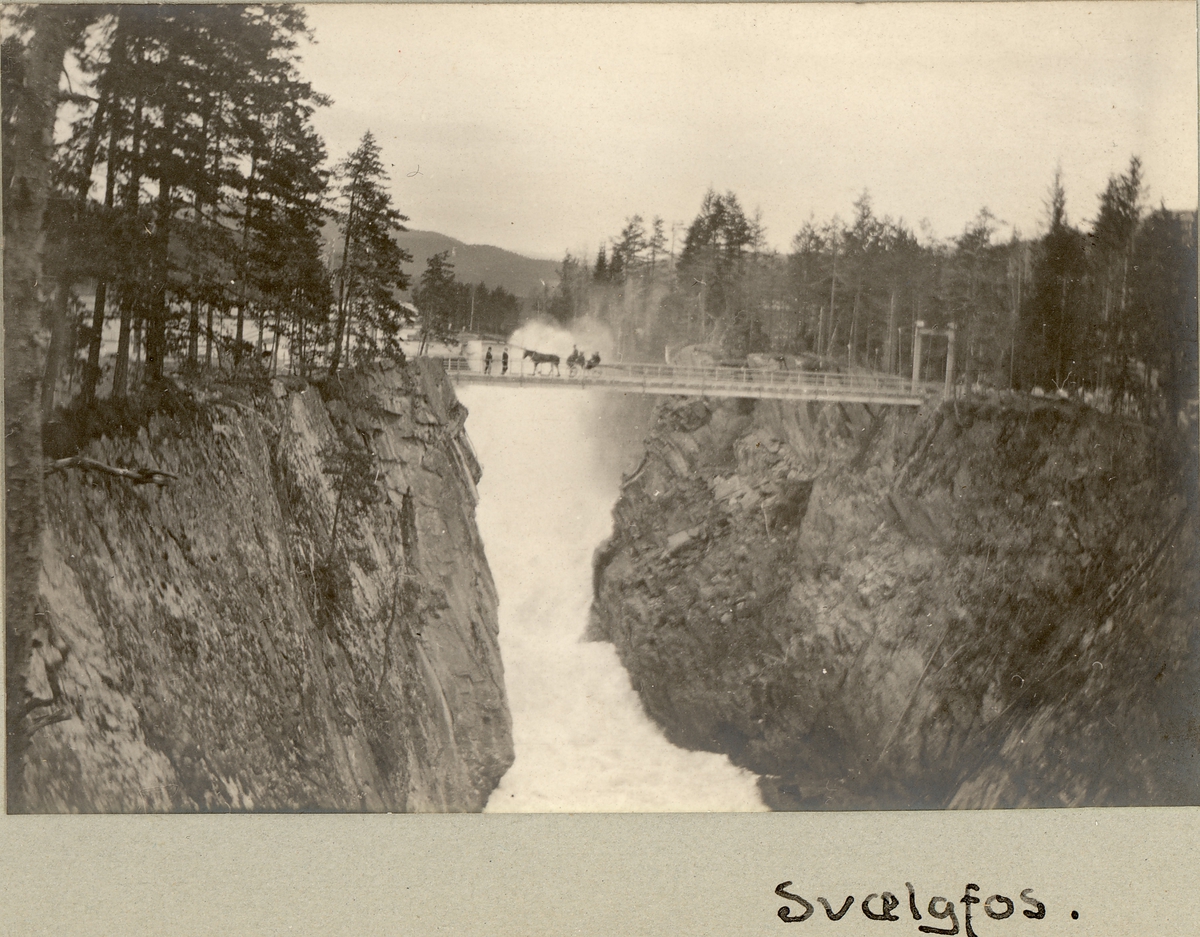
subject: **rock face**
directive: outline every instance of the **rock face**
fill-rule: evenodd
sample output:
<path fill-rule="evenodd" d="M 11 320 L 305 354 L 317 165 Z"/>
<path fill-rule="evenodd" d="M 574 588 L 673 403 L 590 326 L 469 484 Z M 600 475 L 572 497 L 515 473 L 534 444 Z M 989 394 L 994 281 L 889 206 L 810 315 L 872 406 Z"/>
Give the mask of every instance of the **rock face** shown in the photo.
<path fill-rule="evenodd" d="M 613 641 L 648 711 L 678 745 L 721 752 L 761 775 L 764 797 L 775 809 L 1044 806 L 1198 802 L 1200 783 L 1196 566 L 1199 556 L 1195 502 L 1182 496 L 1189 470 L 1172 476 L 1160 465 L 1164 449 L 1144 427 L 1064 402 L 957 403 L 917 414 L 828 404 L 676 400 L 662 406 L 641 467 L 626 479 L 614 515 L 614 538 L 597 552 L 592 638 Z"/>
<path fill-rule="evenodd" d="M 420 360 L 405 367 L 351 376 L 332 393 L 298 382 L 258 395 L 215 399 L 187 413 L 158 413 L 135 431 L 115 432 L 90 443 L 83 453 L 110 465 L 152 466 L 179 476 L 162 488 L 74 470 L 47 479 L 49 521 L 41 580 L 42 619 L 28 692 L 42 726 L 32 737 L 24 772 L 23 809 L 36 812 L 293 810 L 478 811 L 513 760 L 511 726 L 497 641 L 496 594 L 473 518 L 479 469 L 464 430 L 465 412 L 438 366 Z"/>

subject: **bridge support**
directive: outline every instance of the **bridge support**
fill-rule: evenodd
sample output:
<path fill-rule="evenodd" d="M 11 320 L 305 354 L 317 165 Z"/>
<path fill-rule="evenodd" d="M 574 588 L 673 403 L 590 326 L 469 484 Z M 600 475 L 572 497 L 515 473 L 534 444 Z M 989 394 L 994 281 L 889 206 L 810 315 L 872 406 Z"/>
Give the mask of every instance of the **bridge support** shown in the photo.
<path fill-rule="evenodd" d="M 925 327 L 924 321 L 918 319 L 914 335 L 913 350 L 912 393 L 918 393 L 923 350 L 923 336 L 946 336 L 948 340 L 943 399 L 949 399 L 953 393 L 956 344 L 956 324 L 950 323 L 945 331 Z"/>
<path fill-rule="evenodd" d="M 955 346 L 956 342 L 956 328 L 954 323 L 950 323 L 946 334 L 948 338 L 947 359 L 943 399 L 949 399 L 953 396 L 954 386 Z"/>

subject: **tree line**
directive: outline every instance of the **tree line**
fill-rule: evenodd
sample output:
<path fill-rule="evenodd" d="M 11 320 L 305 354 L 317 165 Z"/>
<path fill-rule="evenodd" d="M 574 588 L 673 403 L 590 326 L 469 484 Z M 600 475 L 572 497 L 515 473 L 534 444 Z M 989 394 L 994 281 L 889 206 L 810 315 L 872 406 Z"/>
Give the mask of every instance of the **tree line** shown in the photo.
<path fill-rule="evenodd" d="M 985 207 L 956 236 L 942 241 L 878 211 L 866 191 L 855 201 L 850 219 L 808 220 L 795 235 L 786 255 L 767 248 L 761 213 L 747 214 L 735 193 L 707 191 L 677 253 L 667 250 L 663 221 L 657 217 L 648 228 L 637 214 L 598 251 L 593 265 L 566 253 L 549 313 L 560 322 L 591 314 L 611 325 L 621 354 L 660 360 L 668 350 L 692 343 L 709 345 L 731 357 L 753 353 L 810 354 L 829 366 L 862 367 L 895 374 L 909 373 L 915 324 L 937 329 L 956 326 L 957 372 L 968 386 L 1086 392 L 1109 407 L 1148 414 L 1156 410 L 1173 414 L 1196 393 L 1196 214 L 1146 208 L 1141 163 L 1136 157 L 1100 192 L 1097 217 L 1084 228 L 1069 223 L 1062 177 L 1056 173 L 1049 189 L 1045 234 L 997 240 L 998 219 Z"/>
<path fill-rule="evenodd" d="M 59 71 L 70 75 L 69 90 L 56 89 L 52 106 L 67 135 L 49 154 L 40 290 L 49 298 L 49 342 L 42 385 L 44 412 L 50 412 L 59 378 L 83 348 L 87 350 L 79 387 L 85 401 L 94 399 L 106 366 L 115 398 L 162 379 L 169 358 L 183 370 L 197 370 L 217 360 L 275 362 L 284 341 L 294 368 L 306 373 L 400 352 L 397 336 L 412 314 L 397 296 L 411 284 L 403 266 L 413 258 L 394 241 L 407 219 L 392 203 L 378 143 L 368 131 L 352 152 L 330 169 L 325 144 L 312 125 L 315 111 L 332 103 L 300 75 L 298 47 L 309 35 L 303 9 L 293 6 L 62 6 L 44 16 L 34 7 L 9 12 L 3 50 L 5 187 L 37 33 L 62 28 Z M 100 361 L 106 323 L 118 333 L 115 358 Z M 77 293 L 94 284 L 94 303 L 81 322 Z M 231 319 L 234 333 L 225 338 L 219 324 Z"/>

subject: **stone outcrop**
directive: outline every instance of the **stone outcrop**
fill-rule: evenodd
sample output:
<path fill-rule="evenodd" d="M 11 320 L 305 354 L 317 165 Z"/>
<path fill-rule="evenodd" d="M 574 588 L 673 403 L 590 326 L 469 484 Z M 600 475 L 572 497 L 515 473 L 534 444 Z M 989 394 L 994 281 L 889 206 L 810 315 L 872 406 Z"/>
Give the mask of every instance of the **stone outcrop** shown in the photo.
<path fill-rule="evenodd" d="M 1072 403 L 1013 399 L 1004 404 L 963 401 L 915 413 L 847 405 L 774 402 L 674 400 L 662 405 L 641 466 L 624 481 L 611 540 L 596 553 L 592 638 L 613 641 L 647 710 L 678 745 L 721 752 L 761 775 L 764 798 L 776 809 L 1046 806 L 1196 802 L 1198 745 L 1197 532 L 1193 470 L 1173 474 L 1163 467 L 1164 442 L 1143 427 Z"/>
<path fill-rule="evenodd" d="M 297 381 L 217 396 L 182 412 L 163 412 L 89 442 L 82 453 L 110 465 L 152 466 L 178 476 L 162 488 L 76 470 L 49 475 L 39 631 L 28 691 L 38 725 L 27 752 L 20 808 L 35 812 L 237 811 L 244 810 L 468 811 L 481 809 L 514 756 L 497 636 L 496 594 L 473 517 L 479 469 L 464 430 L 465 412 L 438 366 L 422 360 L 402 367 L 353 375 L 323 389 Z"/>

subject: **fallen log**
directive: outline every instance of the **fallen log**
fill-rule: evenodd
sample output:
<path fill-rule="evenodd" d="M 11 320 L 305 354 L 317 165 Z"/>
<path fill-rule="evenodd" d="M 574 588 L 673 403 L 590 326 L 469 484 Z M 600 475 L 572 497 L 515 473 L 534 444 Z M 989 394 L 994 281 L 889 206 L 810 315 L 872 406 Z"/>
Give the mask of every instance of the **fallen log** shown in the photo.
<path fill-rule="evenodd" d="M 86 471 L 94 471 L 130 480 L 135 485 L 148 484 L 152 483 L 161 487 L 165 485 L 171 480 L 177 479 L 178 475 L 158 469 L 141 467 L 133 469 L 128 469 L 111 466 L 88 457 L 80 456 L 73 456 L 50 462 L 45 469 L 47 475 L 53 472 L 76 468 Z"/>

